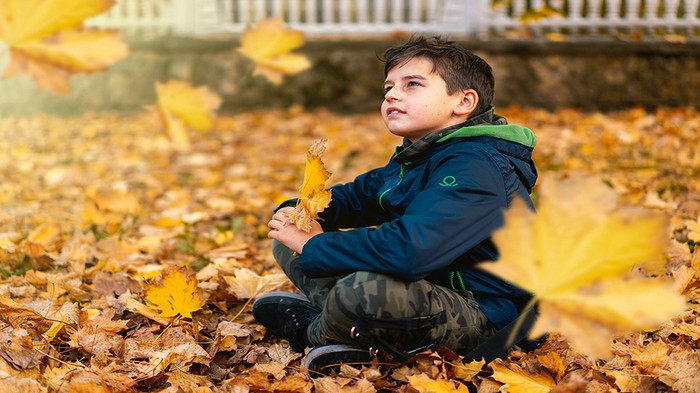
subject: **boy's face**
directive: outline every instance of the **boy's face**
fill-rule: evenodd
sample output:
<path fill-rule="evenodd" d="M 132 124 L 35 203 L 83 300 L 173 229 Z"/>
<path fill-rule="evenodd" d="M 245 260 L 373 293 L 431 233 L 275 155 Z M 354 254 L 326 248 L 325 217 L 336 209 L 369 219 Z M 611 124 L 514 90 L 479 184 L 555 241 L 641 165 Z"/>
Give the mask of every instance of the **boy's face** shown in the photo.
<path fill-rule="evenodd" d="M 405 137 L 414 142 L 424 136 L 441 129 L 465 121 L 468 117 L 459 109 L 464 95 L 461 91 L 448 96 L 445 81 L 436 73 L 432 72 L 433 64 L 429 59 L 422 57 L 416 57 L 396 66 L 388 72 L 384 85 L 385 97 L 381 107 L 381 113 L 384 121 L 389 131 L 398 136 Z"/>

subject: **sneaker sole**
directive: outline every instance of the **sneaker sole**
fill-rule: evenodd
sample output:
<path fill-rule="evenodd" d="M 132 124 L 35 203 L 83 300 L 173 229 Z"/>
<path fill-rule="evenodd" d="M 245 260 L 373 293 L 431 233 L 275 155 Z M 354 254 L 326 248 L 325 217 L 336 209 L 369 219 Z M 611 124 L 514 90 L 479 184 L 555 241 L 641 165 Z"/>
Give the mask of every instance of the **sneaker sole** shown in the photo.
<path fill-rule="evenodd" d="M 333 345 L 326 345 L 314 348 L 306 356 L 304 362 L 304 369 L 311 378 L 315 378 L 328 375 L 333 371 L 338 372 L 342 363 L 359 369 L 362 365 L 369 365 L 374 358 L 368 351 L 343 344 L 335 344 Z"/>

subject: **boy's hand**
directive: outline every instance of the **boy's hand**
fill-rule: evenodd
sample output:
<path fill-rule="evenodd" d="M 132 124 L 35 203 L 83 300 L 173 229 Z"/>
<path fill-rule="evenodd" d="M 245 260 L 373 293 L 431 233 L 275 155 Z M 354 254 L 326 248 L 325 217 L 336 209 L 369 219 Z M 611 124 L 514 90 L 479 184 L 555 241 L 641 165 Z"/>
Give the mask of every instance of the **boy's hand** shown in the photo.
<path fill-rule="evenodd" d="M 307 232 L 300 230 L 296 226 L 288 221 L 285 213 L 294 209 L 291 207 L 285 207 L 278 210 L 272 217 L 268 224 L 269 230 L 268 237 L 279 241 L 298 254 L 301 254 L 304 246 L 311 237 L 324 232 L 317 221 L 312 221 L 312 227 L 311 231 Z"/>

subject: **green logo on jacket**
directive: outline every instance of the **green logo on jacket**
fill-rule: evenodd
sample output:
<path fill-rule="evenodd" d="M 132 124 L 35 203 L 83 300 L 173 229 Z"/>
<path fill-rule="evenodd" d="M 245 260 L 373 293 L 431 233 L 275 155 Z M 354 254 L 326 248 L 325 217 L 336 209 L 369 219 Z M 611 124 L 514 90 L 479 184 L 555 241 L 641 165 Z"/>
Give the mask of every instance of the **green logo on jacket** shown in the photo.
<path fill-rule="evenodd" d="M 458 185 L 457 179 L 453 176 L 447 176 L 443 178 L 443 179 L 439 184 L 440 186 L 447 187 L 453 187 Z"/>

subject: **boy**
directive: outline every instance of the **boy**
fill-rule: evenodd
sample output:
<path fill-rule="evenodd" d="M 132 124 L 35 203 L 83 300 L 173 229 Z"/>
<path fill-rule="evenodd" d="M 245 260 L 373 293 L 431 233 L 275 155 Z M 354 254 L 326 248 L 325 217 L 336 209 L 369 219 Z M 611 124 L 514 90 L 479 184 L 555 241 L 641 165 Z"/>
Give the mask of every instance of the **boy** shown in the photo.
<path fill-rule="evenodd" d="M 321 371 L 324 365 L 370 360 L 375 348 L 402 359 L 427 349 L 445 346 L 463 355 L 516 318 L 529 296 L 524 291 L 474 266 L 479 262 L 497 260 L 498 253 L 489 235 L 503 224 L 503 211 L 517 195 L 532 205 L 529 195 L 538 175 L 530 155 L 537 139 L 529 129 L 507 124 L 505 119 L 493 113 L 492 103 L 494 80 L 491 67 L 481 58 L 440 37 L 418 37 L 384 52 L 385 69 L 384 98 L 380 112 L 389 131 L 405 139 L 386 166 L 364 173 L 348 184 L 332 186 L 332 201 L 308 234 L 285 221 L 289 206 L 277 210 L 268 224 L 275 258 L 289 278 L 306 296 L 278 292 L 260 296 L 253 305 L 253 317 L 276 335 L 288 340 L 292 349 L 301 353 L 306 347 L 314 347 L 306 356 L 306 368 Z"/>

